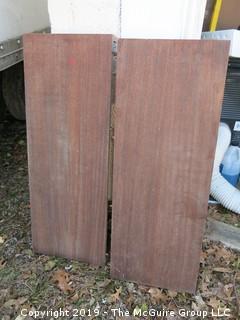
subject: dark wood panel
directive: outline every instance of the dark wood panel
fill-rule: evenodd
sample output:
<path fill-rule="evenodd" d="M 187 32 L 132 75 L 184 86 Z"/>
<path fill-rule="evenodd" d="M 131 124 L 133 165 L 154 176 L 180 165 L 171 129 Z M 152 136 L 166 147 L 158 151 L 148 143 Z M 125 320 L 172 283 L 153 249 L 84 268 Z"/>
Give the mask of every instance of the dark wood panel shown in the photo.
<path fill-rule="evenodd" d="M 211 41 L 121 40 L 117 67 L 116 114 L 113 189 L 113 215 L 111 261 L 111 273 L 113 277 L 139 282 L 144 284 L 177 290 L 193 292 L 195 290 L 198 273 L 203 230 L 207 213 L 207 207 L 212 167 L 227 65 L 229 46 L 227 42 Z"/>
<path fill-rule="evenodd" d="M 73 259 L 77 259 L 98 265 L 105 262 L 107 211 L 107 186 L 109 123 L 111 87 L 111 55 L 112 37 L 107 35 L 41 35 L 31 34 L 24 37 L 24 47 L 28 141 L 30 185 L 33 247 L 37 252 L 63 256 Z"/>

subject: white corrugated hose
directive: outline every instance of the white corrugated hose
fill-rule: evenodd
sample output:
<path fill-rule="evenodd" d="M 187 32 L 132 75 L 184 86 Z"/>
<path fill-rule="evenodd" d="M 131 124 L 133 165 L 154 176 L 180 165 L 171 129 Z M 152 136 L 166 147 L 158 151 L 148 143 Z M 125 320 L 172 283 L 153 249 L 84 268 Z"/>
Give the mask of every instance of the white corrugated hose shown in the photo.
<path fill-rule="evenodd" d="M 231 131 L 228 125 L 224 123 L 220 123 L 218 134 L 217 145 L 215 155 L 214 165 L 211 184 L 211 193 L 212 197 L 220 203 L 226 208 L 236 213 L 240 214 L 240 191 L 230 184 L 221 174 L 219 169 L 225 153 L 230 145 L 231 139 Z"/>

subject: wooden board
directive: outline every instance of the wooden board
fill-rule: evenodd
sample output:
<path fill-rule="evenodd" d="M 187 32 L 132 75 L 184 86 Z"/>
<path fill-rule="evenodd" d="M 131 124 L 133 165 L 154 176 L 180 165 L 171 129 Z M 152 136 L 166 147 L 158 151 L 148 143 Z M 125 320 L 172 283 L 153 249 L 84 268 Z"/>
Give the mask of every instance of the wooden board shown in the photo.
<path fill-rule="evenodd" d="M 24 36 L 24 52 L 26 87 L 26 99 L 30 185 L 33 247 L 35 251 L 47 254 L 58 255 L 99 265 L 105 262 L 107 214 L 107 191 L 108 157 L 109 123 L 111 84 L 111 65 L 112 37 L 107 35 L 41 35 L 32 34 Z"/>
<path fill-rule="evenodd" d="M 240 229 L 239 227 L 235 227 L 226 223 L 225 223 L 209 218 L 207 222 L 207 227 L 205 233 L 205 237 L 210 240 L 219 242 L 223 243 L 226 247 L 236 250 L 240 251 Z"/>
<path fill-rule="evenodd" d="M 121 40 L 117 68 L 114 168 L 113 185 L 113 213 L 111 263 L 111 273 L 113 277 L 176 290 L 194 292 L 198 275 L 201 245 L 207 209 L 211 175 L 227 66 L 229 43 L 217 41 Z"/>

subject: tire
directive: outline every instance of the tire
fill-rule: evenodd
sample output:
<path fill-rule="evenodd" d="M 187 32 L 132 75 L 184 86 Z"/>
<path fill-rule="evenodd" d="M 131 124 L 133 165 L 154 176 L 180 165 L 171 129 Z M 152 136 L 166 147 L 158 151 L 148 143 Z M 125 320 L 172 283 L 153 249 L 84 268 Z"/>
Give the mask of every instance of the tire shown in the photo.
<path fill-rule="evenodd" d="M 5 102 L 3 98 L 2 91 L 2 75 L 0 72 L 0 122 L 5 119 L 6 113 L 7 112 Z"/>
<path fill-rule="evenodd" d="M 23 62 L 17 64 L 2 72 L 2 93 L 6 106 L 8 110 L 12 116 L 19 120 L 25 120 L 25 104 L 24 83 L 24 79 Z"/>

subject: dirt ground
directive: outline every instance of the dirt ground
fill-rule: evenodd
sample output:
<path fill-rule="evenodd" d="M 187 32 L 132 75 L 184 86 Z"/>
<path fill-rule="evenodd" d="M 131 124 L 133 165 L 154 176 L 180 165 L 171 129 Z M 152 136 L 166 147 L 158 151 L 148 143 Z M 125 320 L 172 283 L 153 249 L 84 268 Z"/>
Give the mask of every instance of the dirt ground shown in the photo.
<path fill-rule="evenodd" d="M 110 279 L 109 266 L 98 268 L 94 268 L 79 262 L 36 254 L 32 251 L 30 227 L 30 209 L 28 185 L 26 141 L 26 130 L 24 122 L 19 122 L 8 116 L 0 122 L 0 316 L 1 320 L 18 319 L 56 319 L 61 310 L 65 312 L 65 316 L 58 316 L 59 319 L 174 319 L 239 319 L 240 283 L 240 254 L 228 249 L 217 243 L 204 240 L 197 291 L 195 295 L 183 294 L 161 289 L 147 287 L 128 282 L 117 281 Z M 209 214 L 217 219 L 240 227 L 240 219 L 237 215 L 232 214 L 220 207 L 210 209 Z M 175 315 L 153 316 L 144 316 L 144 312 L 151 312 L 164 311 L 175 312 Z M 228 313 L 225 308 L 230 308 L 230 316 L 224 315 L 216 317 L 211 312 Z M 124 318 L 120 311 L 126 312 Z M 142 312 L 142 317 L 132 315 L 140 315 Z M 187 315 L 187 311 L 193 312 Z"/>

